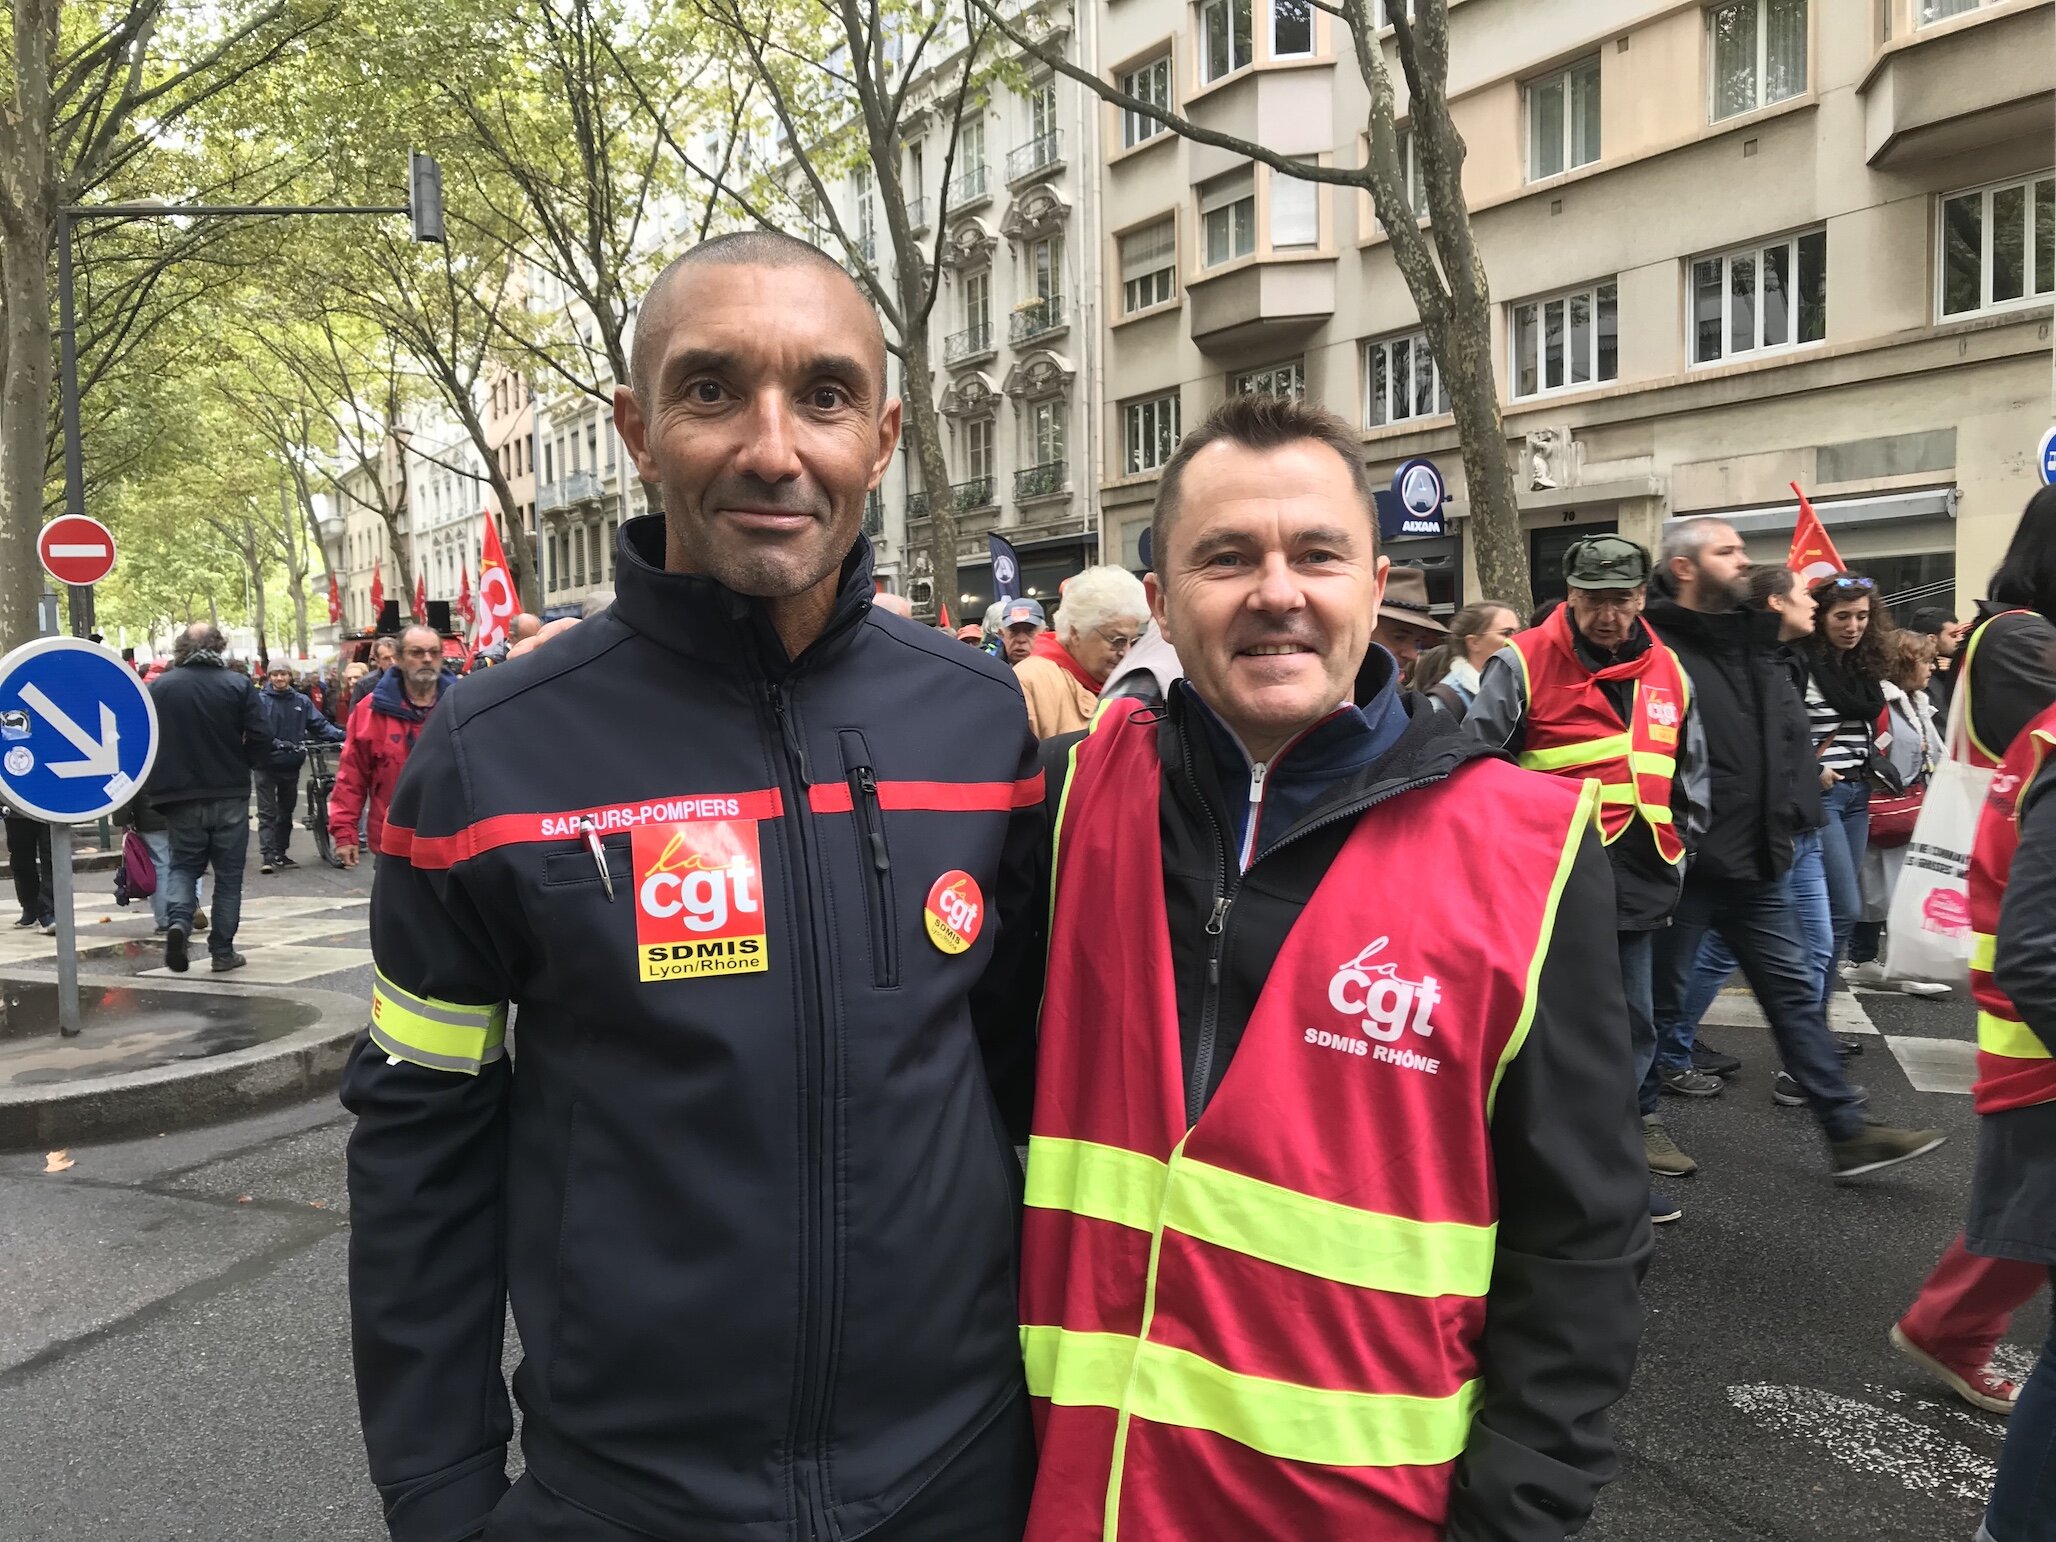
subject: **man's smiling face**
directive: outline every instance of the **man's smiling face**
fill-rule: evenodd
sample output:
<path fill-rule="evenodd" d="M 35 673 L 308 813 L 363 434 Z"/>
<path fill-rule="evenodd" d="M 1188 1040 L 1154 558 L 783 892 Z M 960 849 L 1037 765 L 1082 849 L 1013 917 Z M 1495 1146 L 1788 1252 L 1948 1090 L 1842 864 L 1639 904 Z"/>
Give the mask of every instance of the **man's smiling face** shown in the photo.
<path fill-rule="evenodd" d="M 1208 445 L 1186 467 L 1158 570 L 1147 579 L 1154 618 L 1178 654 L 1192 688 L 1261 760 L 1350 698 L 1355 675 L 1370 644 L 1388 561 L 1377 555 L 1375 524 L 1339 454 L 1325 444 L 1308 438 L 1261 451 L 1225 439 Z"/>
<path fill-rule="evenodd" d="M 877 319 L 849 279 L 824 261 L 750 266 L 712 261 L 678 270 L 646 303 L 657 309 L 637 335 L 652 342 L 642 391 L 617 391 L 616 420 L 641 476 L 659 484 L 666 514 L 666 568 L 709 575 L 739 593 L 772 599 L 800 595 L 834 578 L 858 535 L 866 492 L 880 481 L 898 441 L 901 404 L 884 396 L 884 346 Z"/>

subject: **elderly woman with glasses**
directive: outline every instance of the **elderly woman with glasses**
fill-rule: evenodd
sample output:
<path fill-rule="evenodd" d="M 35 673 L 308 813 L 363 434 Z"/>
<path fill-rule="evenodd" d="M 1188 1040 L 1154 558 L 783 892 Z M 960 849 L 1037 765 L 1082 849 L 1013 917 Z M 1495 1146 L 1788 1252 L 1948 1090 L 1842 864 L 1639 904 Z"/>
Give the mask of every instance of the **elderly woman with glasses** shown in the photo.
<path fill-rule="evenodd" d="M 1117 566 L 1097 566 L 1076 575 L 1063 587 L 1061 605 L 1051 628 L 1037 635 L 1031 656 L 1015 665 L 1032 729 L 1039 740 L 1087 728 L 1108 675 L 1140 637 L 1150 616 L 1142 582 Z"/>

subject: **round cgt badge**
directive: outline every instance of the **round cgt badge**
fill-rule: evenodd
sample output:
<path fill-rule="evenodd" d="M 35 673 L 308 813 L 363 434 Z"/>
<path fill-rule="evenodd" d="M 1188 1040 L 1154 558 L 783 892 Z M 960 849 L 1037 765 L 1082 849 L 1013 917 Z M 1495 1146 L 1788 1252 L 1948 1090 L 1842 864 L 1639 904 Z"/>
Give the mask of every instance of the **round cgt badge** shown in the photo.
<path fill-rule="evenodd" d="M 985 912 L 982 893 L 975 879 L 962 870 L 951 870 L 937 879 L 929 892 L 924 910 L 924 924 L 931 943 L 947 954 L 961 954 L 974 944 L 982 928 Z"/>

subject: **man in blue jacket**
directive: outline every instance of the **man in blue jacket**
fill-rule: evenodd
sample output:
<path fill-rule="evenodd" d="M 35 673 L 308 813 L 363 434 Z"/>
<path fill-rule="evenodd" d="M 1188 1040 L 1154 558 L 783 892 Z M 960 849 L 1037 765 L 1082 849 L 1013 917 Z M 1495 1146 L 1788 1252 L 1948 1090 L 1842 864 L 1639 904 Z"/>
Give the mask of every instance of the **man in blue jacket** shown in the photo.
<path fill-rule="evenodd" d="M 269 875 L 277 868 L 296 866 L 288 851 L 297 801 L 300 769 L 306 759 L 304 745 L 308 739 L 340 744 L 345 737 L 343 729 L 330 722 L 296 686 L 290 665 L 278 662 L 269 669 L 265 686 L 258 696 L 270 730 L 270 745 L 255 773 L 258 806 L 261 861 L 260 871 Z"/>
<path fill-rule="evenodd" d="M 643 1542 L 660 1536 L 706 1542 L 1014 1542 L 1022 1533 L 1033 1457 L 1014 1291 L 1019 1168 L 996 1095 L 1023 1072 L 1034 1000 L 987 994 L 1035 937 L 1029 881 L 1042 788 L 1020 692 L 1003 663 L 875 607 L 863 503 L 889 467 L 901 429 L 878 318 L 844 271 L 804 242 L 760 231 L 703 242 L 659 277 L 639 311 L 631 385 L 616 393 L 616 427 L 665 512 L 621 526 L 614 604 L 538 650 L 462 683 L 424 722 L 381 833 L 371 928 L 378 975 L 370 1031 L 349 1062 L 352 1321 L 359 1402 L 372 1473 L 397 1542 Z M 527 1471 L 510 1490 L 502 1331 L 510 1300 L 526 1355 L 514 1375 Z M 516 1056 L 507 1055 L 509 1005 L 519 1006 Z"/>

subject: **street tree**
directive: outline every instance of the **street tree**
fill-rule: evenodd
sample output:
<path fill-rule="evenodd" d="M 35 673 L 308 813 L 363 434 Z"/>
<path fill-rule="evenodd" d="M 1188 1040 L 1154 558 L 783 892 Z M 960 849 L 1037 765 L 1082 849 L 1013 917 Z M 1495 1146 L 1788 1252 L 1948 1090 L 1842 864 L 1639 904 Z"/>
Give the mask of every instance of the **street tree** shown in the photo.
<path fill-rule="evenodd" d="M 964 0 L 969 7 L 1023 51 L 1124 111 L 1154 120 L 1186 140 L 1239 154 L 1279 174 L 1365 192 L 1387 237 L 1392 259 L 1414 303 L 1449 397 L 1464 464 L 1471 540 L 1481 587 L 1525 612 L 1532 602 L 1530 574 L 1500 400 L 1492 339 L 1492 306 L 1487 276 L 1472 231 L 1461 178 L 1467 147 L 1452 118 L 1448 98 L 1449 0 L 1306 0 L 1342 25 L 1367 92 L 1366 155 L 1358 166 L 1324 166 L 1279 153 L 1254 140 L 1203 125 L 1165 106 L 1139 99 L 1072 61 L 1032 33 L 1009 0 Z M 1384 29 L 1390 26 L 1389 52 L 1404 79 L 1415 185 L 1424 196 L 1425 208 L 1416 207 L 1402 155 L 1397 99 Z"/>

